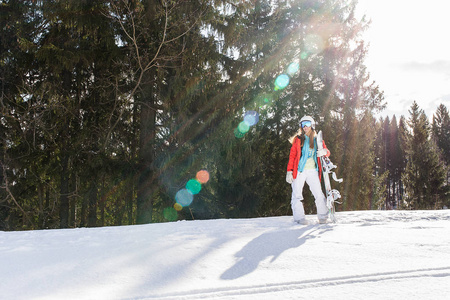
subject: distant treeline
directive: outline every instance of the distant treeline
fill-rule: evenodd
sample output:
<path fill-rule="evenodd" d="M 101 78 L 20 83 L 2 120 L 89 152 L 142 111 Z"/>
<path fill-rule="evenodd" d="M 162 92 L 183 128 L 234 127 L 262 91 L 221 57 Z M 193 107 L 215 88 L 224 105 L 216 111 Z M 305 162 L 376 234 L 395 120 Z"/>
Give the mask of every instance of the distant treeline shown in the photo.
<path fill-rule="evenodd" d="M 343 183 L 334 183 L 344 197 L 337 210 L 382 209 L 430 209 L 448 206 L 450 129 L 448 108 L 441 104 L 430 121 L 415 102 L 406 117 L 378 120 L 373 117 L 383 110 L 386 100 L 380 87 L 370 79 L 364 63 L 368 47 L 360 36 L 369 23 L 355 18 L 355 2 L 348 0 L 297 1 L 189 0 L 168 1 L 90 0 L 41 1 L 5 0 L 0 2 L 0 225 L 0 230 L 13 230 L 135 224 L 191 219 L 254 217 L 290 214 L 290 186 L 284 181 L 290 145 L 288 139 L 296 133 L 302 116 L 311 115 L 317 120 Z M 191 181 L 201 169 L 210 180 Z M 309 214 L 314 208 L 310 195 L 304 195 Z M 254 122 L 241 124 L 248 111 Z M 196 189 L 193 194 L 185 189 L 187 182 Z"/>

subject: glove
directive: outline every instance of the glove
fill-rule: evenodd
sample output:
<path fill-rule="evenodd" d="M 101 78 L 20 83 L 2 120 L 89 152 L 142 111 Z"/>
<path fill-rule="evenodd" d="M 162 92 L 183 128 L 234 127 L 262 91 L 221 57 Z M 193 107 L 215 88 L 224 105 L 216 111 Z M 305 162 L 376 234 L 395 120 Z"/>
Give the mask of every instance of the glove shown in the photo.
<path fill-rule="evenodd" d="M 317 157 L 327 156 L 327 149 L 323 148 L 318 150 L 317 151 Z"/>
<path fill-rule="evenodd" d="M 287 171 L 286 178 L 286 182 L 290 184 L 292 184 L 293 180 L 294 180 L 293 176 L 293 172 L 291 171 Z"/>
<path fill-rule="evenodd" d="M 329 157 L 331 153 L 330 153 L 329 149 L 325 148 L 321 148 L 323 149 L 318 149 L 317 152 L 317 157 L 323 157 L 321 156 Z"/>

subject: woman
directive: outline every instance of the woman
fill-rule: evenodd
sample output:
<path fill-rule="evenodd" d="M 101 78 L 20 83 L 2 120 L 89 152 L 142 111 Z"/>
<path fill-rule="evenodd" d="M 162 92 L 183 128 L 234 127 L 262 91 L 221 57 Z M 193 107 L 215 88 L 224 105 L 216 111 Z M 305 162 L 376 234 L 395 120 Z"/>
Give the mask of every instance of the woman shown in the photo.
<path fill-rule="evenodd" d="M 326 206 L 326 199 L 322 191 L 321 184 L 321 167 L 320 160 L 317 156 L 317 144 L 315 128 L 315 123 L 312 117 L 308 116 L 304 116 L 300 121 L 300 134 L 294 137 L 291 147 L 287 169 L 286 181 L 292 185 L 292 190 L 291 205 L 293 213 L 294 221 L 300 224 L 307 224 L 303 205 L 302 201 L 303 197 L 302 193 L 305 182 L 307 183 L 315 199 L 315 203 L 317 208 L 317 216 L 321 224 L 326 222 L 328 215 L 328 209 Z M 324 149 L 326 149 L 325 143 L 323 142 Z"/>

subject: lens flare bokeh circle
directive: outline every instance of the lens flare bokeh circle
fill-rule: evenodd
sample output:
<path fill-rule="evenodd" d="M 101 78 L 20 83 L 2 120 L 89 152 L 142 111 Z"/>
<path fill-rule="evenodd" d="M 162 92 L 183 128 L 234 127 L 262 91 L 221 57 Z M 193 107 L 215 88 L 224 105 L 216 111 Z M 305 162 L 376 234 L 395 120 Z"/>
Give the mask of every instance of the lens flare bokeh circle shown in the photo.
<path fill-rule="evenodd" d="M 293 76 L 299 71 L 300 66 L 298 62 L 294 62 L 292 63 L 288 66 L 287 71 L 288 75 Z"/>
<path fill-rule="evenodd" d="M 243 134 L 247 133 L 249 131 L 250 127 L 245 121 L 242 121 L 238 126 L 238 131 Z"/>
<path fill-rule="evenodd" d="M 209 172 L 205 170 L 199 170 L 196 175 L 196 179 L 202 184 L 204 184 L 208 182 L 210 177 Z"/>
<path fill-rule="evenodd" d="M 177 203 L 176 202 L 173 206 L 176 211 L 181 211 L 183 207 L 181 204 Z"/>
<path fill-rule="evenodd" d="M 288 75 L 286 74 L 282 74 L 278 76 L 275 81 L 275 89 L 277 90 L 286 88 L 290 81 L 290 79 Z"/>
<path fill-rule="evenodd" d="M 199 193 L 200 192 L 202 187 L 201 188 L 201 184 L 198 180 L 194 179 L 190 179 L 186 184 L 186 188 L 190 193 L 194 195 Z"/>
<path fill-rule="evenodd" d="M 176 221 L 178 217 L 178 214 L 176 210 L 172 207 L 168 207 L 163 210 L 163 215 L 166 220 L 171 221 Z"/>
<path fill-rule="evenodd" d="M 235 128 L 234 133 L 235 137 L 238 138 L 243 138 L 245 135 L 245 133 L 241 133 L 238 128 Z"/>
<path fill-rule="evenodd" d="M 183 207 L 189 206 L 192 203 L 193 199 L 193 194 L 188 190 L 183 188 L 176 193 L 175 198 L 176 202 Z"/>
<path fill-rule="evenodd" d="M 247 111 L 244 116 L 244 121 L 247 125 L 252 126 L 256 125 L 259 121 L 259 114 L 255 111 Z"/>

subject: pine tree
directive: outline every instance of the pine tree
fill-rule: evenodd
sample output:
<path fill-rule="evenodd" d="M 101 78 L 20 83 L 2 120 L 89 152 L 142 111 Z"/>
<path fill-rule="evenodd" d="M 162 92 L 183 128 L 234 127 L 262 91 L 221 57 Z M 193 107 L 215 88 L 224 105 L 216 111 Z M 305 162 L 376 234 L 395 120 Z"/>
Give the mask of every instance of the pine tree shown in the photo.
<path fill-rule="evenodd" d="M 399 202 L 398 200 L 399 208 L 403 207 L 404 203 L 405 189 L 403 179 L 403 175 L 405 171 L 407 162 L 407 156 L 406 152 L 409 133 L 408 129 L 407 122 L 404 116 L 401 116 L 399 121 L 398 130 L 399 145 L 400 151 L 398 164 L 399 172 L 398 177 L 399 175 L 399 184 L 398 188 L 399 192 Z"/>
<path fill-rule="evenodd" d="M 439 150 L 440 154 L 440 161 L 444 164 L 447 171 L 446 174 L 446 182 L 444 190 L 441 196 L 442 201 L 445 205 L 449 206 L 450 202 L 448 195 L 450 187 L 450 118 L 449 113 L 447 107 L 442 104 L 437 108 L 437 112 L 433 115 L 432 128 L 432 136 Z"/>
<path fill-rule="evenodd" d="M 392 194 L 392 198 L 391 204 L 394 209 L 398 208 L 399 200 L 399 188 L 401 179 L 401 175 L 403 171 L 402 167 L 403 155 L 400 145 L 399 131 L 396 116 L 394 115 L 391 121 L 390 134 L 389 141 L 390 139 L 390 147 L 389 151 L 390 163 L 390 167 L 389 174 L 391 174 Z"/>
<path fill-rule="evenodd" d="M 439 156 L 436 145 L 430 138 L 430 133 L 431 129 L 425 114 L 419 107 L 415 101 L 410 109 L 410 118 L 408 122 L 411 132 L 408 138 L 407 147 L 407 152 L 408 160 L 405 172 L 403 178 L 405 182 L 407 198 L 406 199 L 408 207 L 414 209 L 435 209 L 439 199 L 438 196 L 442 190 L 445 180 L 445 169 L 439 160 Z"/>
<path fill-rule="evenodd" d="M 388 116 L 383 123 L 382 136 L 382 144 L 380 161 L 381 163 L 382 173 L 386 172 L 388 174 L 386 178 L 386 196 L 385 209 L 392 209 L 391 194 L 391 185 L 392 181 L 391 164 L 391 157 L 390 153 L 391 145 L 391 140 L 390 138 L 391 134 L 390 127 L 391 122 Z"/>
<path fill-rule="evenodd" d="M 48 153 L 39 148 L 42 142 L 42 136 L 38 128 L 43 108 L 29 92 L 32 88 L 29 84 L 36 79 L 36 74 L 31 66 L 34 64 L 33 53 L 33 44 L 36 40 L 36 29 L 42 21 L 42 16 L 39 12 L 39 5 L 33 1 L 7 1 L 1 4 L 1 25 L 3 29 L 1 34 L 0 59 L 2 63 L 0 79 L 1 85 L 0 107 L 2 116 L 0 128 L 1 166 L 0 213 L 4 213 L 0 226 L 9 229 L 32 228 L 34 216 L 42 222 L 45 208 L 42 197 L 37 198 L 36 191 L 38 186 L 40 191 L 45 185 L 45 176 L 39 176 L 42 171 L 49 168 L 42 157 Z"/>
<path fill-rule="evenodd" d="M 354 164 L 353 169 L 359 169 L 359 176 L 347 176 L 347 177 L 353 186 L 351 193 L 347 193 L 347 199 L 353 198 L 353 210 L 366 210 L 371 208 L 372 197 L 378 197 L 374 193 L 373 171 L 375 160 L 375 156 L 373 144 L 377 134 L 372 130 L 374 124 L 372 115 L 368 112 L 366 112 L 362 119 L 358 122 L 355 134 L 354 133 L 355 143 L 353 149 L 356 155 L 350 160 L 346 166 L 350 164 Z"/>

